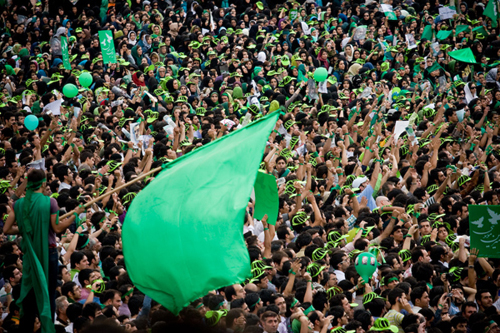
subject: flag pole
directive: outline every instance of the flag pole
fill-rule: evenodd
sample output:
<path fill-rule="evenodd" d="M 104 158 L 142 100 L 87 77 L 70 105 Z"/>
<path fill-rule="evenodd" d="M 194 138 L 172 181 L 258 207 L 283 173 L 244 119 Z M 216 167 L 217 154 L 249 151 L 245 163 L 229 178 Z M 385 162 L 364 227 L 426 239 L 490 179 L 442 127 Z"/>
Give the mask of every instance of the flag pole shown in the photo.
<path fill-rule="evenodd" d="M 144 174 L 130 181 L 129 182 L 118 187 L 109 192 L 107 192 L 100 196 L 86 203 L 85 203 L 83 207 L 86 208 L 99 201 L 106 197 L 127 187 L 138 181 L 143 179 L 148 176 L 163 169 L 163 165 L 159 167 L 155 168 Z M 61 220 L 70 216 L 76 211 L 73 210 L 69 212 L 60 217 Z"/>

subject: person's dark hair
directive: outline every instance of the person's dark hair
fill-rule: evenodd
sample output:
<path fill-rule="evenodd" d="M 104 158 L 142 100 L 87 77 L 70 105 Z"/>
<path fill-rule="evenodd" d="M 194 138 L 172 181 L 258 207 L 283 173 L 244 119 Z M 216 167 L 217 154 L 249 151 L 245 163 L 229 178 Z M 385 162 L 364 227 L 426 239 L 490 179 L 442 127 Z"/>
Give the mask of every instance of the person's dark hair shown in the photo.
<path fill-rule="evenodd" d="M 411 300 L 413 304 L 416 304 L 416 300 L 421 298 L 426 291 L 427 293 L 427 289 L 428 288 L 420 286 L 422 287 L 417 287 L 413 289 L 410 295 Z"/>
<path fill-rule="evenodd" d="M 75 269 L 76 268 L 76 264 L 81 262 L 85 256 L 83 252 L 80 252 L 76 251 L 72 253 L 70 257 L 71 267 L 71 269 Z"/>
<path fill-rule="evenodd" d="M 230 329 L 232 329 L 233 324 L 235 319 L 236 319 L 242 316 L 240 315 L 245 315 L 245 312 L 241 309 L 235 308 L 237 309 L 232 309 L 227 313 L 226 320 L 226 327 Z"/>
<path fill-rule="evenodd" d="M 412 269 L 412 276 L 416 278 L 419 281 L 424 281 L 429 282 L 432 277 L 434 273 L 434 267 L 429 263 L 417 262 L 413 264 Z"/>
<path fill-rule="evenodd" d="M 308 233 L 307 232 L 303 232 L 297 237 L 296 242 L 295 242 L 298 248 L 300 249 L 305 246 L 312 242 L 312 236 Z"/>
<path fill-rule="evenodd" d="M 128 304 L 127 304 L 132 316 L 139 314 L 143 304 L 143 299 L 145 298 L 141 295 L 134 295 L 129 299 Z"/>
<path fill-rule="evenodd" d="M 365 309 L 369 311 L 374 317 L 381 317 L 385 307 L 385 302 L 383 299 L 379 298 L 374 298 L 374 299 L 364 305 Z"/>
<path fill-rule="evenodd" d="M 395 288 L 391 290 L 388 295 L 388 300 L 391 305 L 391 306 L 396 304 L 398 298 L 403 297 L 401 296 L 405 293 L 404 292 L 402 289 L 398 288 Z"/>
<path fill-rule="evenodd" d="M 68 318 L 71 322 L 75 322 L 75 321 L 78 317 L 82 316 L 83 306 L 81 303 L 73 303 L 69 305 L 66 310 L 66 314 Z"/>
<path fill-rule="evenodd" d="M 99 310 L 101 310 L 101 306 L 98 303 L 92 302 L 85 305 L 82 312 L 82 316 L 83 316 L 90 319 L 90 318 L 94 319 L 95 317 L 96 312 Z"/>
<path fill-rule="evenodd" d="M 332 325 L 336 326 L 338 325 L 338 321 L 344 316 L 345 312 L 344 308 L 341 306 L 332 306 L 328 312 L 329 317 L 330 315 L 333 316 L 332 323 Z"/>
<path fill-rule="evenodd" d="M 355 321 L 359 322 L 360 326 L 364 329 L 362 330 L 368 331 L 369 327 L 372 323 L 372 314 L 369 312 L 365 310 L 356 310 L 354 313 L 354 317 Z"/>
<path fill-rule="evenodd" d="M 73 293 L 74 287 L 78 285 L 75 282 L 71 281 L 64 283 L 61 288 L 61 292 L 63 296 L 65 296 L 69 298 L 69 292 Z"/>
<path fill-rule="evenodd" d="M 245 299 L 241 298 L 242 299 L 236 299 L 232 301 L 231 301 L 230 305 L 231 303 L 231 309 L 242 308 L 244 303 L 245 303 Z"/>

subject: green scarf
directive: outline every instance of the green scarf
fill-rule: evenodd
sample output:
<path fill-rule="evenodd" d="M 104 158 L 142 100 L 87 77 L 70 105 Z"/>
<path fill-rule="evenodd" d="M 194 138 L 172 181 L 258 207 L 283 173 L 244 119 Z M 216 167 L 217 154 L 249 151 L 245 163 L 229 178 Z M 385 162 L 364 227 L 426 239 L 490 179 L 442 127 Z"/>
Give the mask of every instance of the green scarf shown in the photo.
<path fill-rule="evenodd" d="M 50 222 L 50 198 L 41 193 L 36 193 L 32 191 L 38 187 L 39 189 L 42 184 L 28 184 L 28 188 L 26 196 L 15 202 L 14 209 L 22 240 L 21 246 L 24 253 L 23 262 L 23 278 L 21 284 L 21 294 L 16 304 L 21 308 L 21 319 L 22 317 L 22 302 L 33 287 L 36 296 L 37 307 L 40 314 L 41 327 L 43 332 L 55 332 L 54 326 L 51 315 L 51 311 L 48 287 L 49 263 L 49 256 L 48 237 Z"/>

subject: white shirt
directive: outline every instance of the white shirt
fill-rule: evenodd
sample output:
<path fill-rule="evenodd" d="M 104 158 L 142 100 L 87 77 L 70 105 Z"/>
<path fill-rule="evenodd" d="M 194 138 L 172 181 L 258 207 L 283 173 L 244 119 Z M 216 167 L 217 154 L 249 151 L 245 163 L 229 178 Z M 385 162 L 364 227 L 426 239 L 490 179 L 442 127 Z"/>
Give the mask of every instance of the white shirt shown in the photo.
<path fill-rule="evenodd" d="M 334 270 L 335 275 L 336 274 L 338 281 L 339 282 L 340 282 L 344 280 L 345 280 L 345 273 L 339 270 Z"/>
<path fill-rule="evenodd" d="M 70 189 L 71 187 L 70 185 L 64 182 L 62 182 L 59 187 L 58 193 L 59 192 L 60 192 L 64 189 Z"/>

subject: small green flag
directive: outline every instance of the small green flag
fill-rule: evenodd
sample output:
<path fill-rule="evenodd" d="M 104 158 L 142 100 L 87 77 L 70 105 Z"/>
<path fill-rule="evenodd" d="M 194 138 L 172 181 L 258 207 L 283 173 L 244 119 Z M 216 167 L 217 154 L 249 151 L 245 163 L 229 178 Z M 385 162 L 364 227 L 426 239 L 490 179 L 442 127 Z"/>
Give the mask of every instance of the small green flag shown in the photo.
<path fill-rule="evenodd" d="M 441 30 L 437 33 L 436 37 L 437 39 L 442 40 L 443 40 L 449 37 L 452 33 L 452 31 Z"/>
<path fill-rule="evenodd" d="M 471 49 L 470 48 L 466 48 L 464 49 L 463 49 L 452 51 L 448 53 L 449 56 L 458 61 L 464 62 L 467 63 L 475 64 L 476 62 L 474 55 Z"/>
<path fill-rule="evenodd" d="M 260 221 L 266 213 L 268 216 L 268 223 L 274 225 L 275 225 L 278 217 L 279 205 L 279 196 L 277 187 L 276 178 L 272 175 L 267 174 L 263 172 L 258 172 L 257 177 L 254 188 L 255 192 L 255 208 L 254 217 Z"/>
<path fill-rule="evenodd" d="M 65 36 L 61 36 L 61 43 L 62 55 L 63 65 L 66 70 L 71 70 L 71 66 L 69 58 L 68 43 L 67 39 Z"/>
<path fill-rule="evenodd" d="M 422 39 L 426 39 L 430 41 L 432 40 L 433 34 L 432 26 L 430 25 L 426 25 L 423 32 L 421 37 Z"/>
<path fill-rule="evenodd" d="M 113 63 L 117 63 L 117 61 L 114 43 L 113 35 L 112 31 L 108 30 L 102 30 L 97 33 L 99 33 L 99 37 L 103 59 L 104 64 Z"/>
<path fill-rule="evenodd" d="M 500 206 L 488 205 L 468 205 L 469 215 L 470 249 L 475 248 L 479 250 L 479 257 L 500 258 Z"/>
<path fill-rule="evenodd" d="M 398 20 L 397 16 L 396 15 L 393 11 L 389 11 L 391 12 L 386 12 L 384 13 L 388 20 Z"/>
<path fill-rule="evenodd" d="M 127 214 L 122 233 L 124 255 L 128 272 L 133 283 L 144 293 L 163 305 L 176 315 L 193 300 L 205 295 L 211 290 L 242 282 L 251 275 L 249 255 L 243 236 L 243 226 L 247 207 L 269 135 L 274 127 L 280 113 L 274 112 L 220 139 L 199 148 L 165 165 L 165 169 L 143 190 L 134 199 Z"/>
<path fill-rule="evenodd" d="M 460 32 L 465 32 L 469 29 L 469 25 L 458 25 L 457 27 L 456 25 L 455 32 L 455 36 L 458 36 Z"/>
<path fill-rule="evenodd" d="M 480 33 L 484 36 L 488 36 L 489 34 L 485 28 L 483 27 L 485 26 L 480 26 L 475 28 L 471 31 L 475 32 Z"/>
<path fill-rule="evenodd" d="M 499 14 L 498 9 L 498 4 L 497 0 L 489 0 L 488 3 L 483 12 L 484 15 L 488 17 L 492 20 L 491 26 L 495 29 L 498 25 Z"/>

